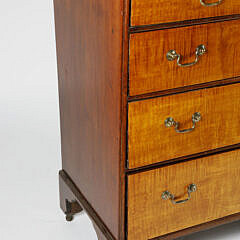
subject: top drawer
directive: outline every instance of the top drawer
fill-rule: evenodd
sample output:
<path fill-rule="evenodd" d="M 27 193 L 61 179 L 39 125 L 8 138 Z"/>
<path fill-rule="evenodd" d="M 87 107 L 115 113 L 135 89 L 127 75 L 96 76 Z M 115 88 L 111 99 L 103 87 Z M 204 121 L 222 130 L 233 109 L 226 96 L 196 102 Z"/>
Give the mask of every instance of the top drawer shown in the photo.
<path fill-rule="evenodd" d="M 189 1 L 185 0 L 131 0 L 131 26 L 148 25 L 162 23 L 173 22 L 187 20 L 220 16 L 226 15 L 239 14 L 240 12 L 240 0 L 193 0 Z M 209 6 L 212 3 L 216 3 L 215 5 Z"/>

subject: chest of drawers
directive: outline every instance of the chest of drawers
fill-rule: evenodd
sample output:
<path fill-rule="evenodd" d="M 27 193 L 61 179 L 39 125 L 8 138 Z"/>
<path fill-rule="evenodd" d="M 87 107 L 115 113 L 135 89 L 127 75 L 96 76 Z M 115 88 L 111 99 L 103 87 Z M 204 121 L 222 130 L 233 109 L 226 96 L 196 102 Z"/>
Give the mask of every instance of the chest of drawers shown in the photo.
<path fill-rule="evenodd" d="M 59 173 L 60 193 L 60 205 L 70 222 L 75 214 L 84 209 L 92 220 L 99 240 L 148 240 L 173 239 L 240 219 L 240 193 L 237 188 L 240 181 L 240 12 L 240 0 L 54 0 L 58 64 L 63 168 Z"/>

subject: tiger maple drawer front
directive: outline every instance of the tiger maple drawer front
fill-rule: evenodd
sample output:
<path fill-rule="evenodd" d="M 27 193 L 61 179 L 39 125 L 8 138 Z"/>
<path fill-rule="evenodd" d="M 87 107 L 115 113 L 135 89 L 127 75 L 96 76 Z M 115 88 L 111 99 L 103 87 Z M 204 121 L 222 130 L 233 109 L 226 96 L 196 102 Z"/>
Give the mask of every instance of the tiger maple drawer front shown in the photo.
<path fill-rule="evenodd" d="M 240 83 L 231 85 L 220 87 L 206 89 L 168 96 L 133 102 L 129 103 L 128 132 L 128 156 L 129 168 L 136 168 L 163 161 L 180 157 L 239 143 L 240 143 Z"/>
<path fill-rule="evenodd" d="M 240 211 L 240 192 L 238 188 L 240 180 L 240 150 L 229 152 L 199 159 L 137 174 L 128 176 L 128 240 L 146 240 L 150 239 L 196 225 L 200 224 L 230 215 Z M 173 204 L 181 199 L 183 203 Z M 187 200 L 190 195 L 191 199 Z"/>
<path fill-rule="evenodd" d="M 240 58 L 240 49 L 239 45 L 240 39 L 240 20 L 230 21 L 208 24 L 172 29 L 132 34 L 130 37 L 129 76 L 129 93 L 131 96 L 170 89 L 193 85 L 240 76 L 240 65 L 238 62 Z"/>
<path fill-rule="evenodd" d="M 228 15 L 236 14 L 240 14 L 240 4 L 239 0 L 194 0 L 190 1 L 182 0 L 131 0 L 131 26 L 144 25 L 148 25 L 162 23 L 173 22 L 196 19 Z"/>

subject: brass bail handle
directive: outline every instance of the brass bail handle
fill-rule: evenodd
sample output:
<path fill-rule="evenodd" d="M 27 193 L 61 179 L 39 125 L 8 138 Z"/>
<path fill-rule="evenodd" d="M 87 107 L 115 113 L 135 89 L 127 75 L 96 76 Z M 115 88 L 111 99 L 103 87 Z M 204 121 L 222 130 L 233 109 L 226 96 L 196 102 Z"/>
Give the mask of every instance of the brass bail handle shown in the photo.
<path fill-rule="evenodd" d="M 174 127 L 176 132 L 179 133 L 185 133 L 192 132 L 196 127 L 196 123 L 200 121 L 201 119 L 201 114 L 198 112 L 197 112 L 192 115 L 192 120 L 193 126 L 189 129 L 180 130 L 179 127 L 179 122 L 177 122 L 171 117 L 167 118 L 164 123 L 165 123 L 166 128 L 167 127 Z"/>
<path fill-rule="evenodd" d="M 163 192 L 162 195 L 162 199 L 165 200 L 172 200 L 170 201 L 174 204 L 182 204 L 188 202 L 191 198 L 191 193 L 196 192 L 197 190 L 197 186 L 194 184 L 190 184 L 187 191 L 188 195 L 187 199 L 176 201 L 175 197 L 171 192 L 167 191 Z"/>
<path fill-rule="evenodd" d="M 206 3 L 206 0 L 200 0 L 200 2 L 203 6 L 207 7 L 216 6 L 220 5 L 223 1 L 224 0 L 220 0 L 216 2 L 210 3 Z"/>
<path fill-rule="evenodd" d="M 199 57 L 203 55 L 207 52 L 205 45 L 202 44 L 200 45 L 196 48 L 195 54 L 196 56 L 194 61 L 190 63 L 180 63 L 182 58 L 182 56 L 175 51 L 177 50 L 170 50 L 167 54 L 166 56 L 168 61 L 173 61 L 177 59 L 177 65 L 181 67 L 189 67 L 194 65 L 198 63 L 199 61 Z"/>

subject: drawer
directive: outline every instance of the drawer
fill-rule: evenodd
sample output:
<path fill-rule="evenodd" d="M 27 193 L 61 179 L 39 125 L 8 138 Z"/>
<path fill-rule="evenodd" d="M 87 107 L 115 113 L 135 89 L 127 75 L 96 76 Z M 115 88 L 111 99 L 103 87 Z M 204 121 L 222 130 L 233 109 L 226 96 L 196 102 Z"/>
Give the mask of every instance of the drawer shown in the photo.
<path fill-rule="evenodd" d="M 229 21 L 181 28 L 162 30 L 133 34 L 130 37 L 129 75 L 129 93 L 131 96 L 170 89 L 199 84 L 240 76 L 240 65 L 238 62 L 240 58 L 240 20 Z M 199 56 L 198 61 L 195 65 L 187 67 L 178 66 L 177 59 L 170 61 L 167 58 L 167 53 L 171 50 L 175 50 L 180 57 L 180 64 L 193 63 L 196 57 L 196 50 L 200 45 L 204 45 L 206 50 L 204 54 Z"/>
<path fill-rule="evenodd" d="M 240 192 L 237 187 L 240 181 L 240 150 L 236 151 L 228 152 L 199 159 L 137 174 L 128 176 L 128 240 L 146 240 L 190 227 L 230 215 L 240 212 Z M 188 190 L 190 195 L 191 199 L 185 203 L 173 204 L 171 194 L 176 197 L 175 201 L 184 200 L 188 198 Z M 167 201 L 161 198 L 171 197 Z M 196 188 L 191 184 L 195 184 Z M 170 193 L 164 193 L 166 191 Z"/>
<path fill-rule="evenodd" d="M 129 168 L 135 168 L 163 161 L 197 153 L 239 143 L 240 143 L 240 83 L 231 85 L 206 89 L 168 96 L 133 102 L 129 103 L 128 118 L 128 158 Z M 195 123 L 195 128 L 190 132 L 180 133 L 176 132 L 175 127 L 166 127 L 165 120 L 171 117 L 174 121 L 179 123 L 179 129 L 182 130 L 191 128 L 193 124 L 192 117 L 198 111 L 201 115 L 201 120 Z"/>
<path fill-rule="evenodd" d="M 217 3 L 221 1 L 217 0 L 202 0 L 202 4 L 200 0 L 194 0 L 190 1 L 182 0 L 131 0 L 131 26 L 144 25 L 149 25 L 161 23 L 173 22 L 203 18 L 213 17 L 226 15 L 239 14 L 240 12 L 240 4 L 239 0 L 223 0 L 220 5 L 212 6 L 204 6 L 204 3 Z"/>

